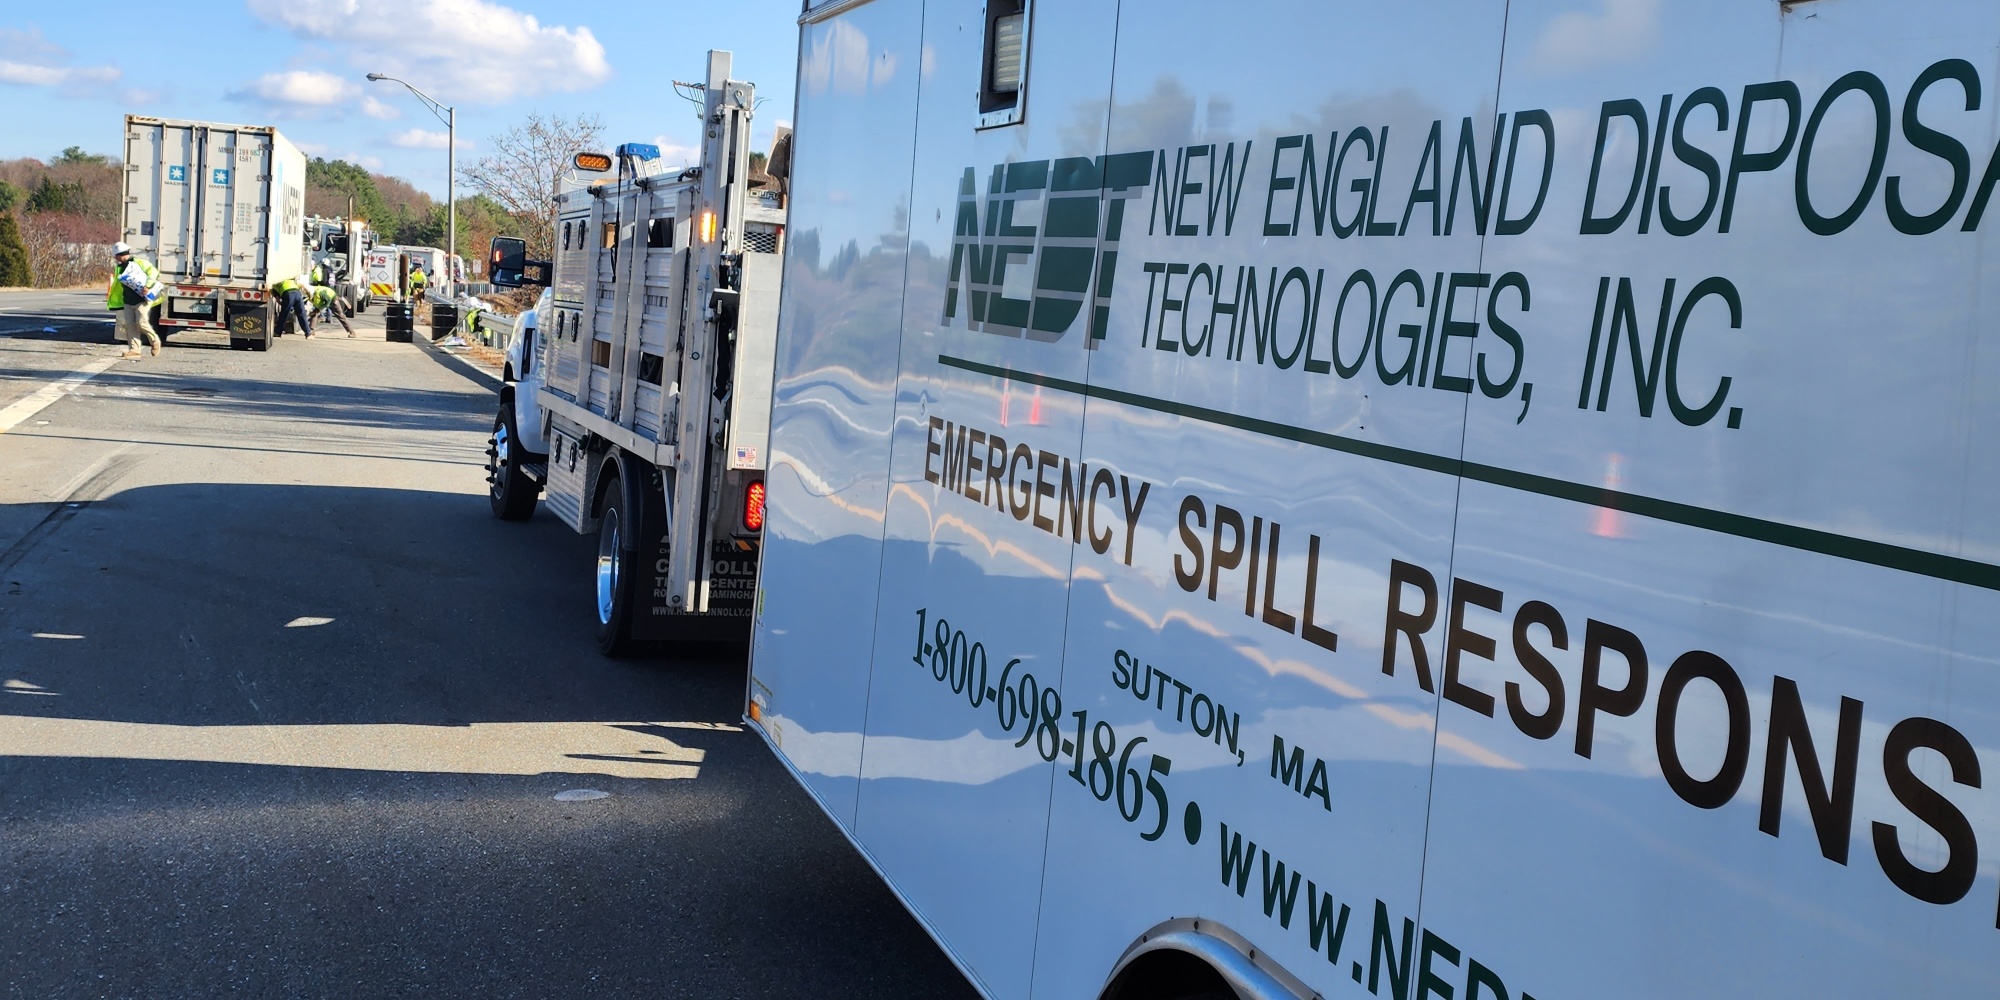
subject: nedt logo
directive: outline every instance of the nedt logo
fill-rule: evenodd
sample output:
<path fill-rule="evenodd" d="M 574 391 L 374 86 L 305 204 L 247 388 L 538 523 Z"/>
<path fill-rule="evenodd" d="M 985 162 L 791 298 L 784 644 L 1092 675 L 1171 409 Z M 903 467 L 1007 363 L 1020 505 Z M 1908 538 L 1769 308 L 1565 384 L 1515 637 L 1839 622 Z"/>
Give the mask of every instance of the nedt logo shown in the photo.
<path fill-rule="evenodd" d="M 992 168 L 982 197 L 973 168 L 961 175 L 942 325 L 950 328 L 959 317 L 963 298 L 966 329 L 1045 342 L 1058 342 L 1072 329 L 1086 304 L 1091 305 L 1088 348 L 1105 337 L 1126 202 L 1144 195 L 1151 174 L 1152 150 L 1091 158 L 1077 157 L 998 164 Z"/>

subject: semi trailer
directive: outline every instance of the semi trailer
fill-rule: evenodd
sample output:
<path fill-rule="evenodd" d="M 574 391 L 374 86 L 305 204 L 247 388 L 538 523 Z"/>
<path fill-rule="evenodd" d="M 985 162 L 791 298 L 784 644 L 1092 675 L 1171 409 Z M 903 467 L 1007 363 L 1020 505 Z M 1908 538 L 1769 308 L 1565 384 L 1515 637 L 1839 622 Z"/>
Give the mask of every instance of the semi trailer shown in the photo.
<path fill-rule="evenodd" d="M 156 264 L 167 290 L 156 323 L 162 337 L 184 329 L 227 333 L 232 348 L 267 351 L 277 330 L 271 286 L 306 274 L 309 264 L 304 207 L 306 157 L 275 128 L 127 115 L 124 121 L 123 241 Z"/>

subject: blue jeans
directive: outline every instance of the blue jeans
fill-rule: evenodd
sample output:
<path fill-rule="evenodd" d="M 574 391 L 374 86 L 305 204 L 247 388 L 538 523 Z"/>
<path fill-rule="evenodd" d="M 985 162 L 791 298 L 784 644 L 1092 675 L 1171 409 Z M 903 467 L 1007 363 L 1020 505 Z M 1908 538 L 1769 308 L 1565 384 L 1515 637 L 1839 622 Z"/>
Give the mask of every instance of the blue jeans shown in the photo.
<path fill-rule="evenodd" d="M 287 291 L 279 305 L 278 314 L 280 327 L 282 327 L 284 316 L 289 315 L 294 317 L 299 331 L 307 336 L 311 335 L 312 329 L 303 294 L 299 289 L 294 288 Z"/>

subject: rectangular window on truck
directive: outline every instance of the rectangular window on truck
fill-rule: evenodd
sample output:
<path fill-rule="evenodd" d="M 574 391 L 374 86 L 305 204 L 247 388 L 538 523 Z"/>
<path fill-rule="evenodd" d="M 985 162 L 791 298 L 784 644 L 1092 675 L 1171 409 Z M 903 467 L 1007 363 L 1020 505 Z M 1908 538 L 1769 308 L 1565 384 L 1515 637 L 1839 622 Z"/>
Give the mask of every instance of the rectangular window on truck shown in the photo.
<path fill-rule="evenodd" d="M 979 96 L 979 128 L 984 129 L 1016 124 L 1022 121 L 1025 103 L 1029 24 L 1032 0 L 988 0 L 985 11 L 984 53 Z"/>

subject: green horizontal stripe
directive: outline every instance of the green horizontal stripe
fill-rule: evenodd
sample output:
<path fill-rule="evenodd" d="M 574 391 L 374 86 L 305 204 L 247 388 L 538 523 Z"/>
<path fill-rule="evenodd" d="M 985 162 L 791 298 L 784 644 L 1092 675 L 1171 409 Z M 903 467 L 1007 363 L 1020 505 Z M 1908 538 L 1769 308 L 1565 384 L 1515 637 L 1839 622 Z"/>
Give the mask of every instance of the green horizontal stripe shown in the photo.
<path fill-rule="evenodd" d="M 1188 403 L 941 355 L 938 362 L 948 367 L 1079 394 L 1362 457 L 1588 505 L 1609 508 L 1651 518 L 2000 592 L 2000 566 L 1926 551 L 1543 476 L 1361 440 Z"/>

